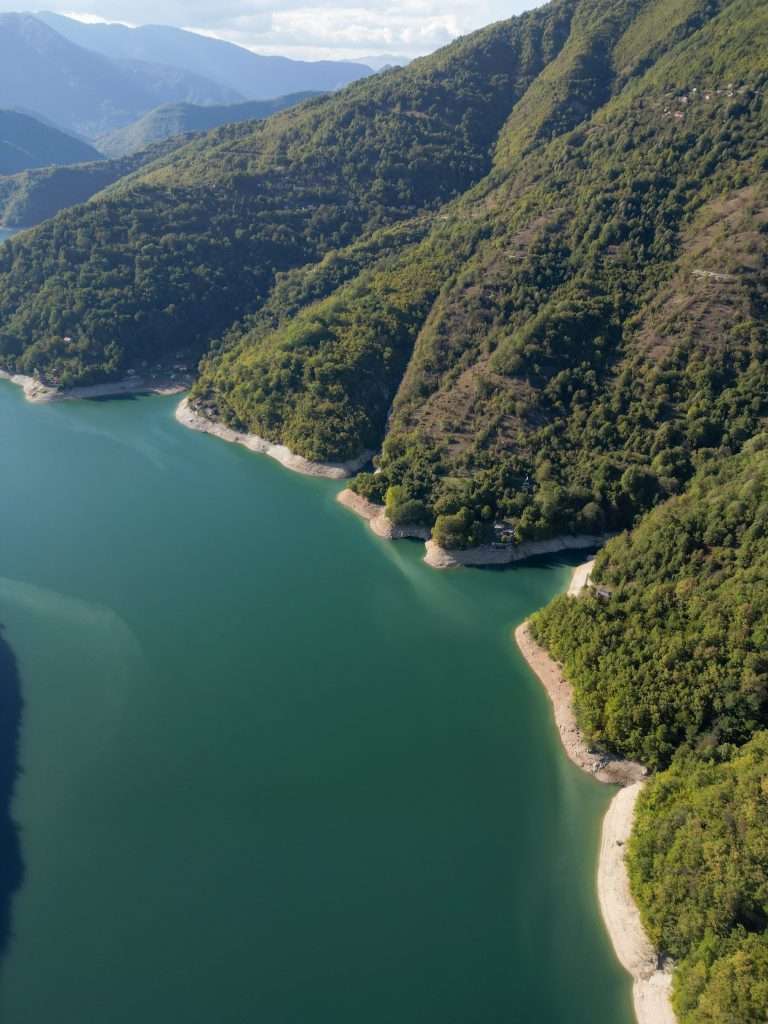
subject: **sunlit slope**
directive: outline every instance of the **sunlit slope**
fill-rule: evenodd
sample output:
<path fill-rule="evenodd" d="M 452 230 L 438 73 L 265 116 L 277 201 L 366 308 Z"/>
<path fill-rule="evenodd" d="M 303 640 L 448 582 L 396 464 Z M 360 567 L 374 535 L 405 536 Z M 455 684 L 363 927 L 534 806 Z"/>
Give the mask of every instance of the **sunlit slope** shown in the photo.
<path fill-rule="evenodd" d="M 592 531 L 629 525 L 636 513 L 684 487 L 699 450 L 722 445 L 736 448 L 754 432 L 766 411 L 765 329 L 766 179 L 765 49 L 768 20 L 762 4 L 741 0 L 710 20 L 683 7 L 669 46 L 662 43 L 662 4 L 648 5 L 634 24 L 611 17 L 574 34 L 555 63 L 599 45 L 603 58 L 590 82 L 578 86 L 582 97 L 615 88 L 618 94 L 581 125 L 546 142 L 544 124 L 511 147 L 512 127 L 542 81 L 535 82 L 504 127 L 494 168 L 488 177 L 437 215 L 427 239 L 379 262 L 323 300 L 296 312 L 271 299 L 279 314 L 228 338 L 228 351 L 207 361 L 196 391 L 213 410 L 238 425 L 282 439 L 312 457 L 346 457 L 381 443 L 387 432 L 377 498 L 389 483 L 403 484 L 424 504 L 427 521 L 467 506 L 478 521 L 484 508 L 510 518 L 529 537 L 577 527 Z M 609 29 L 620 74 L 598 86 Z M 637 79 L 627 79 L 627 68 L 642 68 L 661 53 Z M 536 104 L 544 120 L 553 108 Z"/>

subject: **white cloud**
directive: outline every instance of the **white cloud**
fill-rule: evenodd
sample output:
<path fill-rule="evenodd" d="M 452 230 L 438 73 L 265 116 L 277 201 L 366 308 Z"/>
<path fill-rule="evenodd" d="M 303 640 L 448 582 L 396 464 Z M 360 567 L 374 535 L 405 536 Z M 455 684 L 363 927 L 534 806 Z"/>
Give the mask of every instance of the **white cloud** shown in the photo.
<path fill-rule="evenodd" d="M 57 11 L 64 16 L 86 24 L 119 24 L 128 27 L 135 27 L 135 23 L 123 21 L 112 21 L 99 15 L 87 12 L 73 11 Z"/>

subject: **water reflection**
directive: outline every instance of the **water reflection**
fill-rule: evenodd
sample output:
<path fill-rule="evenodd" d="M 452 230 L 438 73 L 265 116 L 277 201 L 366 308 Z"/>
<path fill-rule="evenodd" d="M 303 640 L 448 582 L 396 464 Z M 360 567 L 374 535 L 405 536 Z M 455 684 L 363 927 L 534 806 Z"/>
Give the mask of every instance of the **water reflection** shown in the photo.
<path fill-rule="evenodd" d="M 6 952 L 11 935 L 12 900 L 23 879 L 23 868 L 18 827 L 11 816 L 11 806 L 15 784 L 19 774 L 18 751 L 22 703 L 20 681 L 16 659 L 11 648 L 3 634 L 0 625 L 0 957 Z"/>

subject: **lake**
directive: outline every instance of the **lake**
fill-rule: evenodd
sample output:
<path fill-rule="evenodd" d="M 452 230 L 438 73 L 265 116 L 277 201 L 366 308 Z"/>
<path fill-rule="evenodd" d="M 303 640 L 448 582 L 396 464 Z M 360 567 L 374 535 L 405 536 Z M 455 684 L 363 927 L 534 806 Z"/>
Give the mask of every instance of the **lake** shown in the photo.
<path fill-rule="evenodd" d="M 567 584 L 570 566 L 556 561 L 498 571 L 435 572 L 422 565 L 423 544 L 383 542 L 334 499 L 341 485 L 292 475 L 271 460 L 180 427 L 172 417 L 176 400 L 163 398 L 29 405 L 12 385 L 0 382 L 0 614 L 5 648 L 0 651 L 0 769 L 7 794 L 17 756 L 20 768 L 9 820 L 0 818 L 0 1018 L 4 1024 L 251 1024 L 632 1024 L 630 983 L 613 956 L 597 907 L 594 881 L 601 817 L 613 793 L 575 770 L 560 750 L 545 695 L 515 650 L 511 628 Z"/>

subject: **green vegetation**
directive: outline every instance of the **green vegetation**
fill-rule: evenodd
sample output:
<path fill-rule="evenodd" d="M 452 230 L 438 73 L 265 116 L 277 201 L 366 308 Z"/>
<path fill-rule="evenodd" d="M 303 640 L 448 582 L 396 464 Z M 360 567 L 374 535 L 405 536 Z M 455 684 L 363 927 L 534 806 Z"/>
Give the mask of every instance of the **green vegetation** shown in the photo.
<path fill-rule="evenodd" d="M 245 103 L 214 106 L 202 106 L 185 103 L 167 104 L 149 112 L 133 123 L 99 138 L 97 144 L 100 152 L 113 159 L 137 153 L 156 143 L 183 134 L 206 132 L 222 125 L 263 119 L 315 96 L 317 92 L 297 92 L 289 95 L 267 100 L 253 100 Z"/>
<path fill-rule="evenodd" d="M 661 949 L 679 960 L 674 999 L 682 1024 L 754 1024 L 764 1021 L 768 971 L 768 434 L 747 441 L 741 454 L 724 458 L 708 452 L 689 489 L 649 514 L 634 531 L 616 538 L 600 553 L 593 575 L 606 597 L 559 598 L 531 620 L 534 636 L 560 660 L 573 684 L 579 722 L 593 743 L 663 769 L 642 794 L 630 855 L 632 882 L 650 933 Z"/>
<path fill-rule="evenodd" d="M 742 455 L 723 459 L 711 452 L 688 491 L 652 512 L 633 532 L 613 540 L 599 556 L 594 576 L 612 592 L 605 603 L 594 598 L 577 602 L 561 597 L 533 621 L 535 633 L 564 665 L 575 690 L 579 720 L 589 739 L 656 768 L 665 767 L 681 744 L 698 748 L 746 742 L 757 727 L 768 724 L 768 693 L 766 689 L 768 620 L 768 445 L 764 434 L 748 442 Z"/>
<path fill-rule="evenodd" d="M 645 912 L 646 925 L 657 944 L 679 959 L 674 1002 L 682 1024 L 751 1024 L 764 1021 L 768 999 L 768 733 L 762 730 L 729 759 L 714 755 L 678 758 L 672 768 L 658 777 L 643 796 L 629 853 L 633 888 Z"/>
<path fill-rule="evenodd" d="M 139 359 L 153 359 L 181 345 L 199 355 L 244 317 L 258 312 L 278 274 L 319 260 L 386 226 L 434 210 L 481 178 L 491 168 L 491 147 L 511 107 L 566 39 L 572 0 L 476 34 L 406 68 L 378 75 L 331 96 L 278 115 L 261 124 L 224 127 L 172 156 L 163 167 L 132 178 L 82 209 L 66 211 L 4 248 L 0 265 L 0 330 L 9 340 L 0 358 L 20 369 L 54 373 L 61 380 L 82 381 L 119 374 Z M 368 429 L 367 417 L 358 416 L 347 426 L 349 439 Z M 394 373 L 387 389 L 397 388 Z M 421 294 L 423 316 L 429 310 Z"/>

